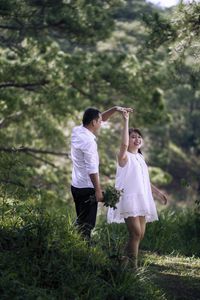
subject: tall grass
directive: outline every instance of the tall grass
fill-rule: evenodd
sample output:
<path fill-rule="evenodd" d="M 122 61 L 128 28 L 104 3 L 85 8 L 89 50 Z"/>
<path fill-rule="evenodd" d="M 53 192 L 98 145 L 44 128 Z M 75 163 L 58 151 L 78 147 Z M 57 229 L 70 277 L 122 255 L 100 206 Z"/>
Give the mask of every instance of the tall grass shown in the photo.
<path fill-rule="evenodd" d="M 168 254 L 173 253 L 189 256 L 200 256 L 200 241 L 199 237 L 200 229 L 200 213 L 193 209 L 174 209 L 170 208 L 161 211 L 159 215 L 159 221 L 147 224 L 145 236 L 141 244 L 140 249 L 154 251 L 161 254 Z M 109 253 L 110 257 L 119 256 L 123 254 L 125 245 L 128 238 L 127 232 L 125 224 L 106 224 L 105 218 L 99 219 L 99 223 L 96 229 L 96 233 L 95 238 L 101 245 L 103 249 L 106 248 Z"/>
<path fill-rule="evenodd" d="M 184 209 L 178 209 L 174 210 L 170 209 L 162 211 L 159 216 L 159 221 L 148 225 L 145 237 L 142 243 L 142 247 L 148 250 L 155 251 L 159 253 L 166 254 L 173 252 L 188 256 L 200 256 L 200 241 L 199 237 L 200 229 L 200 213 L 199 213 L 193 209 L 186 208 Z"/>
<path fill-rule="evenodd" d="M 102 243 L 95 246 L 91 247 L 84 241 L 81 238 L 75 230 L 70 215 L 52 214 L 41 206 L 29 205 L 24 206 L 20 204 L 20 209 L 8 210 L 1 219 L 0 242 L 0 268 L 1 272 L 0 283 L 0 299 L 25 299 L 29 300 L 34 299 L 63 299 L 84 300 L 93 299 L 99 300 L 110 299 L 108 300 L 129 299 L 147 300 L 154 299 L 165 299 L 163 293 L 156 287 L 151 282 L 144 270 L 140 270 L 140 272 L 135 272 L 131 269 L 124 270 L 120 263 L 117 259 L 111 259 L 108 249 L 101 247 Z M 108 231 L 105 237 L 109 237 L 110 233 Z"/>

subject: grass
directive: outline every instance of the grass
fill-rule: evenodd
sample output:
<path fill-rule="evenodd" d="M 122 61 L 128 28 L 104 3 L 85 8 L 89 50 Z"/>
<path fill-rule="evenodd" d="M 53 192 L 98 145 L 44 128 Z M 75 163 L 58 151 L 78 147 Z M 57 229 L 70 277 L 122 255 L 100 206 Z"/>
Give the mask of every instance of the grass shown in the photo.
<path fill-rule="evenodd" d="M 190 212 L 173 214 L 167 211 L 161 215 L 161 221 L 154 224 L 149 228 L 142 248 L 152 251 L 142 251 L 140 267 L 136 273 L 131 267 L 123 268 L 118 257 L 123 254 L 123 248 L 127 237 L 127 233 L 124 224 L 106 224 L 104 220 L 99 220 L 93 235 L 93 247 L 89 246 L 76 232 L 73 225 L 73 220 L 70 215 L 63 214 L 54 210 L 45 209 L 44 205 L 34 204 L 32 202 L 11 207 L 6 211 L 0 221 L 0 268 L 1 272 L 0 283 L 0 299 L 27 300 L 35 299 L 66 300 L 151 300 L 196 299 L 200 296 L 199 283 L 199 258 L 194 256 L 188 257 L 177 253 L 185 252 L 186 247 L 182 247 L 188 239 L 191 228 L 195 234 L 198 227 L 198 217 Z M 195 249 L 198 249 L 198 241 L 194 233 L 190 240 Z M 181 232 L 185 233 L 180 244 L 174 240 Z M 171 247 L 174 247 L 174 252 L 169 255 Z M 177 232 L 179 227 L 178 235 L 173 236 L 172 232 Z M 170 243 L 165 239 L 171 237 Z"/>
<path fill-rule="evenodd" d="M 200 299 L 200 258 L 190 257 L 186 257 L 178 255 L 170 254 L 172 255 L 159 255 L 155 253 L 149 252 L 142 252 L 142 258 L 143 264 L 147 266 L 148 271 L 151 275 L 153 282 L 161 288 L 165 293 L 168 299 L 185 300 L 196 300 Z"/>
<path fill-rule="evenodd" d="M 183 210 L 176 210 L 168 209 L 160 213 L 159 222 L 155 222 L 147 225 L 147 229 L 145 238 L 141 245 L 141 250 L 140 262 L 141 268 L 144 268 L 146 272 L 146 278 L 151 278 L 152 282 L 162 291 L 167 299 L 171 300 L 175 299 L 180 300 L 200 299 L 200 241 L 199 239 L 200 217 L 199 213 L 191 209 Z M 125 224 L 106 224 L 104 219 L 99 221 L 94 237 L 104 250 L 108 252 L 110 257 L 115 261 L 118 257 L 123 254 L 125 244 L 128 237 Z"/>
<path fill-rule="evenodd" d="M 41 299 L 94 300 L 114 300 L 127 299 L 149 300 L 153 299 L 165 300 L 163 293 L 151 281 L 142 270 L 138 274 L 131 269 L 124 270 L 119 261 L 114 261 L 110 258 L 109 253 L 98 245 L 91 247 L 84 241 L 81 238 L 75 230 L 70 216 L 51 214 L 39 206 L 27 206 L 10 215 L 8 211 L 1 220 L 0 239 L 0 268 L 1 272 L 0 283 L 0 298 L 22 300 Z"/>
<path fill-rule="evenodd" d="M 146 250 L 152 250 L 159 253 L 166 254 L 174 253 L 181 254 L 187 256 L 200 256 L 200 241 L 199 237 L 200 227 L 200 213 L 190 208 L 184 209 L 167 209 L 162 211 L 159 216 L 159 221 L 148 224 L 146 232 L 145 237 L 142 243 L 142 247 Z"/>
<path fill-rule="evenodd" d="M 195 256 L 200 257 L 200 241 L 199 237 L 200 227 L 200 213 L 194 210 L 188 208 L 186 209 L 168 209 L 162 210 L 159 216 L 159 221 L 148 223 L 146 227 L 146 231 L 144 239 L 141 244 L 142 249 L 151 251 L 162 254 L 172 254 L 170 253 L 179 254 L 185 256 Z M 128 237 L 125 224 L 107 224 L 103 215 L 97 224 L 94 237 L 98 243 L 102 245 L 102 247 L 107 249 L 111 256 L 122 255 L 124 246 Z"/>

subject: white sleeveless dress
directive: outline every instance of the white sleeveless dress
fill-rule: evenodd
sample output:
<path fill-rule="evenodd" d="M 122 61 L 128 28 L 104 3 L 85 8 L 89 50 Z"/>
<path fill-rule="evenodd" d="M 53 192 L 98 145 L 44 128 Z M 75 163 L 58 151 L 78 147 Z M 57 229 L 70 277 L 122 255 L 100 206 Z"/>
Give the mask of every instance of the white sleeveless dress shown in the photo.
<path fill-rule="evenodd" d="M 116 209 L 109 208 L 107 214 L 107 219 L 108 223 L 120 223 L 124 222 L 124 218 L 140 216 L 145 216 L 146 222 L 150 222 L 158 220 L 157 212 L 154 200 L 152 194 L 149 176 L 148 168 L 144 159 L 140 153 L 135 154 L 127 152 L 128 159 L 126 165 L 123 167 L 117 166 L 115 186 L 117 190 L 124 190 Z"/>

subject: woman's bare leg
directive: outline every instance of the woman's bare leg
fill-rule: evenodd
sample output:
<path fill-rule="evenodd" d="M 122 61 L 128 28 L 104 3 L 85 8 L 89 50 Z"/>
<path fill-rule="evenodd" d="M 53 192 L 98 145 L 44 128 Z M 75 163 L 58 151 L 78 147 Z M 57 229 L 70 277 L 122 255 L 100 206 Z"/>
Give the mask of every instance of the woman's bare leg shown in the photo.
<path fill-rule="evenodd" d="M 141 241 L 144 237 L 144 236 L 146 228 L 146 221 L 144 216 L 139 216 L 141 229 Z"/>
<path fill-rule="evenodd" d="M 130 217 L 126 219 L 125 220 L 129 234 L 129 239 L 126 248 L 126 252 L 129 258 L 133 259 L 134 261 L 135 267 L 137 267 L 138 252 L 139 248 L 140 241 L 142 237 L 142 234 L 144 230 L 144 228 L 143 219 L 141 223 L 140 217 L 139 216 L 137 217 Z M 142 222 L 142 227 L 141 225 Z"/>

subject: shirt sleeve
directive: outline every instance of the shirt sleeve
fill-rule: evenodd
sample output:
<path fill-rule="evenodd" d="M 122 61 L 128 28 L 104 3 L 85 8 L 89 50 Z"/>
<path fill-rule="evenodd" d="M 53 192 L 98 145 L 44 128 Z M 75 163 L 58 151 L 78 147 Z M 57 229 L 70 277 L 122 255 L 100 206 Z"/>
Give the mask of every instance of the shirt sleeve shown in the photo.
<path fill-rule="evenodd" d="M 85 162 L 86 170 L 88 173 L 89 174 L 94 174 L 99 172 L 99 158 L 97 149 L 97 145 L 95 141 L 91 141 L 86 143 L 85 144 L 83 148 L 84 162 Z"/>

